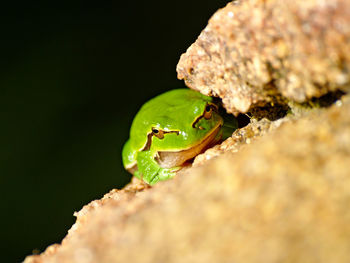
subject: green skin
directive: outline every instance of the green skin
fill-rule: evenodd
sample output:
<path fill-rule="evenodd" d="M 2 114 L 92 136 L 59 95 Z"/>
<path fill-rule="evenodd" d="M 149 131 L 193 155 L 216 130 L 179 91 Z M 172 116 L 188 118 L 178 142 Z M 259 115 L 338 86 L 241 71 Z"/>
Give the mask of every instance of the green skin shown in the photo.
<path fill-rule="evenodd" d="M 130 132 L 130 137 L 123 147 L 122 156 L 124 167 L 129 170 L 134 167 L 134 174 L 137 178 L 142 179 L 148 184 L 153 185 L 158 182 L 172 178 L 181 167 L 163 168 L 159 165 L 156 159 L 158 152 L 177 152 L 189 149 L 200 143 L 219 126 L 221 126 L 220 130 L 216 136 L 217 141 L 229 137 L 237 127 L 237 122 L 233 117 L 227 123 L 225 118 L 221 117 L 215 108 L 217 108 L 213 102 L 213 98 L 201 94 L 201 93 L 188 89 L 175 89 L 162 94 L 150 100 L 144 104 L 136 115 L 133 121 Z M 208 105 L 211 110 L 210 118 L 205 118 L 204 115 L 208 109 Z M 157 137 L 160 131 L 164 134 L 161 138 Z"/>

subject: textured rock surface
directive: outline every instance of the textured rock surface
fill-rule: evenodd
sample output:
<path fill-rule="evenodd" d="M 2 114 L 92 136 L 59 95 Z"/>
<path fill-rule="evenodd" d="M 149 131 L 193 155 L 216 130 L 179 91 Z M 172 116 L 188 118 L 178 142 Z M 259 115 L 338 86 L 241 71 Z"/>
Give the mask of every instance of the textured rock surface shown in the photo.
<path fill-rule="evenodd" d="M 330 91 L 338 89 L 345 89 L 349 81 L 350 57 L 350 2 L 346 0 L 325 1 L 321 0 L 267 0 L 245 0 L 229 4 L 224 8 L 215 13 L 196 41 L 181 58 L 177 67 L 178 77 L 185 80 L 188 86 L 203 93 L 221 97 L 228 112 L 247 112 L 250 108 L 271 103 L 284 103 L 288 100 L 303 102 L 314 96 L 318 97 Z"/>
<path fill-rule="evenodd" d="M 114 191 L 100 201 L 95 201 L 78 213 L 77 223 L 60 246 L 52 246 L 43 255 L 26 258 L 26 262 L 209 262 L 350 262 L 350 213 L 348 206 L 350 199 L 350 176 L 349 172 L 350 156 L 350 98 L 326 110 L 316 110 L 296 120 L 285 121 L 271 132 L 243 147 L 236 153 L 228 152 L 196 168 L 189 169 L 171 181 L 165 182 L 145 190 L 144 185 L 135 183 L 122 192 Z M 267 125 L 259 123 L 263 127 L 269 127 L 274 124 Z M 271 128 L 262 128 L 267 131 Z"/>

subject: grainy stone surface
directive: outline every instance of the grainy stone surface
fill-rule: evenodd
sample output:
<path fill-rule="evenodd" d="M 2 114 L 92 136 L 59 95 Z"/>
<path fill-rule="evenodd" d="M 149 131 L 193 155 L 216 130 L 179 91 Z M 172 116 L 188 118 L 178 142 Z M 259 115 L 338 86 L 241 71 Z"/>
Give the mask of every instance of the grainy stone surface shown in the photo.
<path fill-rule="evenodd" d="M 228 151 L 198 167 L 189 169 L 172 180 L 145 189 L 144 185 L 136 182 L 124 192 L 114 191 L 99 202 L 93 202 L 78 213 L 76 230 L 70 232 L 61 245 L 52 246 L 42 255 L 27 258 L 25 263 L 52 262 L 144 262 L 260 262 L 350 262 L 350 213 L 348 206 L 350 199 L 350 176 L 349 172 L 350 156 L 350 100 L 346 97 L 328 109 L 319 109 L 305 114 L 301 117 L 283 122 L 267 134 L 246 144 L 249 134 L 256 135 L 255 128 L 247 129 L 244 145 L 238 152 Z M 267 132 L 273 124 L 263 121 L 256 123 Z"/>
<path fill-rule="evenodd" d="M 348 89 L 350 62 L 350 2 L 346 0 L 325 1 L 321 0 L 246 0 L 231 2 L 224 8 L 215 13 L 194 44 L 182 55 L 177 67 L 178 77 L 185 80 L 187 86 L 207 94 L 221 97 L 227 110 L 234 113 L 249 111 L 253 107 L 268 105 L 272 103 L 286 103 L 290 100 L 303 103 L 312 97 L 319 97 L 330 91 L 338 89 Z"/>

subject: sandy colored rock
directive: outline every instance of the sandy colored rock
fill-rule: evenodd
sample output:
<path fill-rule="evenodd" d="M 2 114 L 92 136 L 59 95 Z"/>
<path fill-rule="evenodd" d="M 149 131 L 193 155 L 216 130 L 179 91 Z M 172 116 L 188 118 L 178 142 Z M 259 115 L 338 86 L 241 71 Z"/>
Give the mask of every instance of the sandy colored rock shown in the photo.
<path fill-rule="evenodd" d="M 323 1 L 317 0 L 267 0 L 246 0 L 231 2 L 224 8 L 216 12 L 198 38 L 181 57 L 177 67 L 178 78 L 185 80 L 186 85 L 205 94 L 221 97 L 227 110 L 234 113 L 246 112 L 255 107 L 272 104 L 285 103 L 289 100 L 303 103 L 312 97 L 319 97 L 330 91 L 341 89 L 348 90 L 350 62 L 350 2 L 346 0 Z"/>
<path fill-rule="evenodd" d="M 227 152 L 217 158 L 207 161 L 205 165 L 190 169 L 173 180 L 162 183 L 143 191 L 136 190 L 131 198 L 126 201 L 110 198 L 87 213 L 79 212 L 77 221 L 83 224 L 68 235 L 60 246 L 51 247 L 41 255 L 26 258 L 26 263 L 53 262 L 187 262 L 350 262 L 350 213 L 348 207 L 350 200 L 350 176 L 349 172 L 350 156 L 350 103 L 347 99 L 339 102 L 329 109 L 311 112 L 297 120 L 291 120 L 280 124 L 278 128 L 245 146 L 235 153 Z"/>

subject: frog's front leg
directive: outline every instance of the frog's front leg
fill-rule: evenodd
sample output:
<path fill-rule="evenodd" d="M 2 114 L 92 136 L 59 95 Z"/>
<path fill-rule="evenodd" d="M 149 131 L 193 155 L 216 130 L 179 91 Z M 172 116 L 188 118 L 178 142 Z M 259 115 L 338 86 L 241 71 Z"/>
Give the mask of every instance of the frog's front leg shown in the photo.
<path fill-rule="evenodd" d="M 156 161 L 154 157 L 155 154 L 149 150 L 147 151 L 143 151 L 138 153 L 137 157 L 137 161 L 138 171 L 137 177 L 142 177 L 143 180 L 147 183 L 151 185 L 153 185 L 158 182 L 170 179 L 175 176 L 175 171 L 180 169 L 179 168 L 179 167 L 170 168 L 170 169 L 160 167 L 160 166 Z"/>

